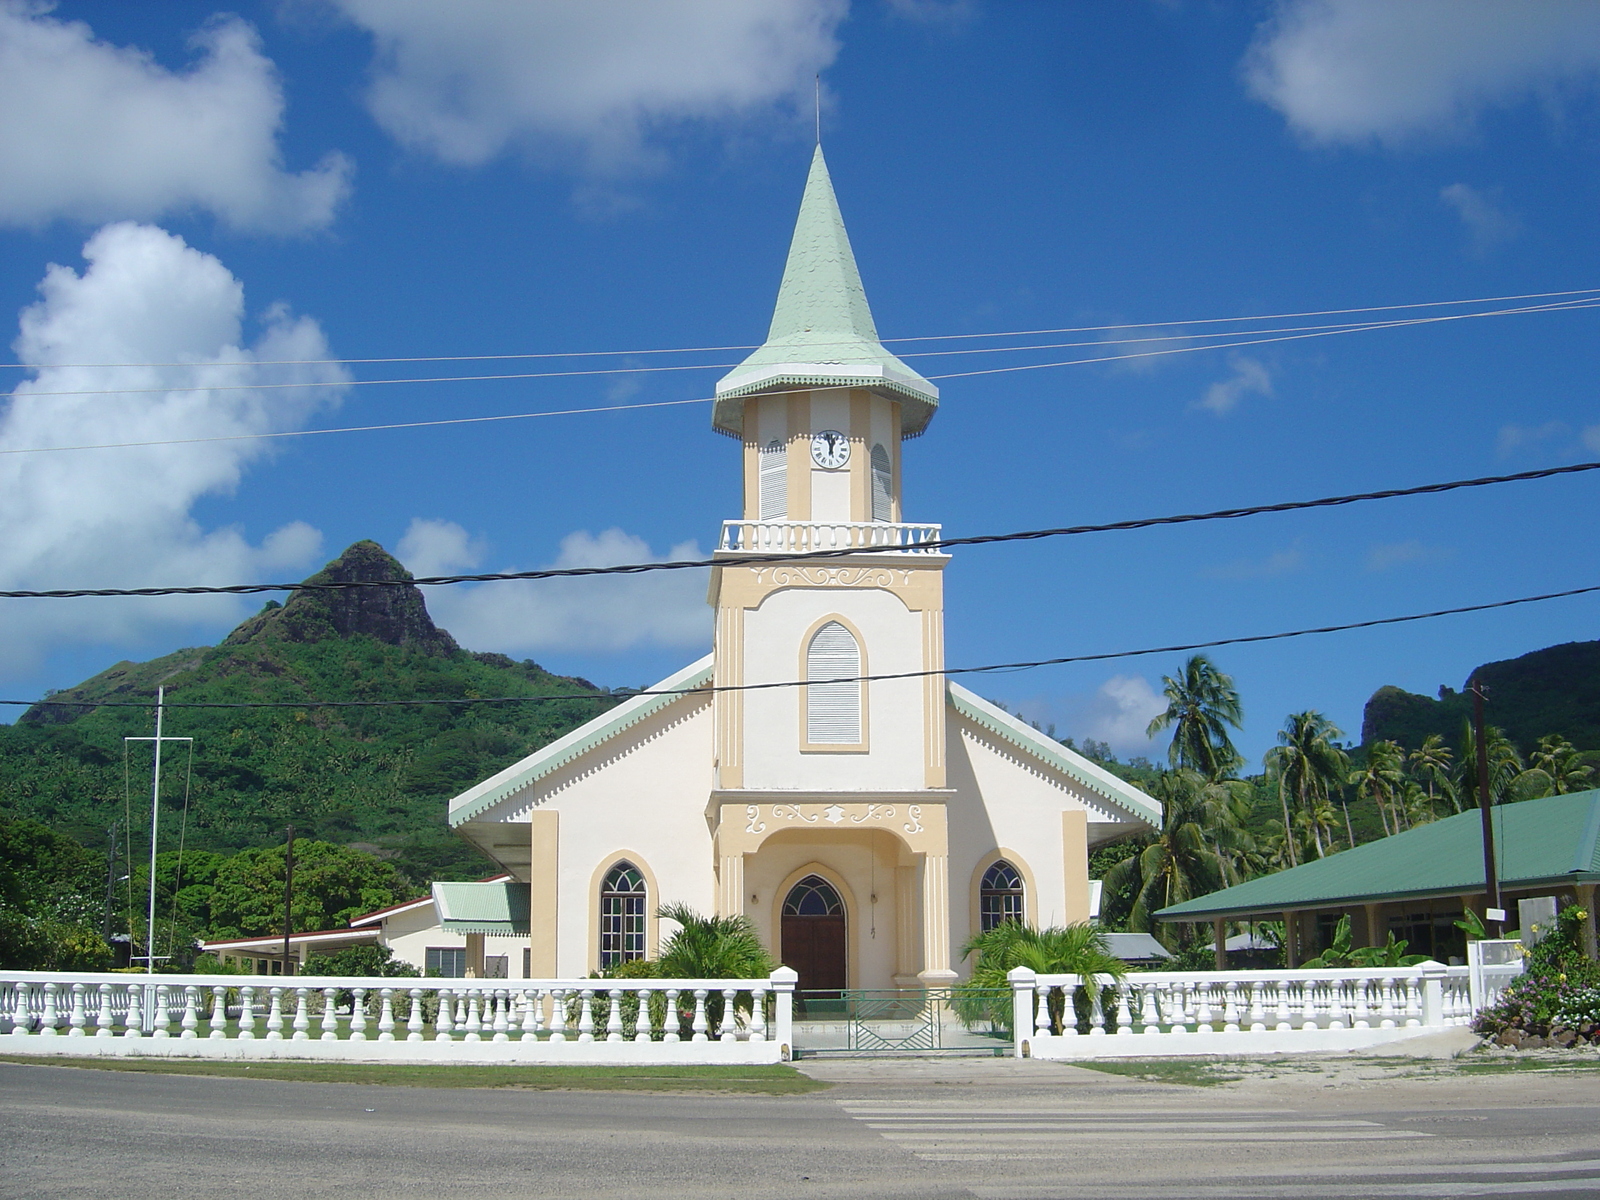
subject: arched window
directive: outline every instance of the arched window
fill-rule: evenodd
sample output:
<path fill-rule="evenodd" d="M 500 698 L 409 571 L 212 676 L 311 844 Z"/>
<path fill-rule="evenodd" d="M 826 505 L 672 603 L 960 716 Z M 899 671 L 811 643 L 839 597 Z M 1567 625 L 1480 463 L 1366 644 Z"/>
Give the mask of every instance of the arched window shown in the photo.
<path fill-rule="evenodd" d="M 631 863 L 624 860 L 616 864 L 606 875 L 601 885 L 600 965 L 603 969 L 613 967 L 623 962 L 643 958 L 646 953 L 646 884 L 640 871 Z"/>
<path fill-rule="evenodd" d="M 784 442 L 776 439 L 761 447 L 758 453 L 758 520 L 783 520 L 787 518 L 787 458 Z"/>
<path fill-rule="evenodd" d="M 837 621 L 829 621 L 816 631 L 806 651 L 806 739 L 810 745 L 856 745 L 862 742 L 860 649 L 850 631 Z"/>
<path fill-rule="evenodd" d="M 817 875 L 808 875 L 792 887 L 785 900 L 782 912 L 786 916 L 831 916 L 844 913 L 843 904 L 836 890 L 828 881 Z"/>
<path fill-rule="evenodd" d="M 881 444 L 874 444 L 871 453 L 871 513 L 873 521 L 888 522 L 892 520 L 892 468 L 889 454 Z"/>
<path fill-rule="evenodd" d="M 987 931 L 1007 921 L 1022 923 L 1024 919 L 1024 893 L 1022 879 L 1013 865 L 1003 859 L 995 862 L 985 873 L 980 884 L 980 926 L 982 931 Z"/>

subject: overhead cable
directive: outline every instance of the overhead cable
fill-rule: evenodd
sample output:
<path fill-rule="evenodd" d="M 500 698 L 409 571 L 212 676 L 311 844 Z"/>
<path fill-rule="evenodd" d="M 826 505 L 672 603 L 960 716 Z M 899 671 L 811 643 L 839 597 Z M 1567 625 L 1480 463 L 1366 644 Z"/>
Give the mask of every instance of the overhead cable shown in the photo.
<path fill-rule="evenodd" d="M 699 569 L 717 566 L 752 566 L 852 558 L 866 555 L 905 554 L 897 547 L 867 546 L 791 553 L 743 554 L 731 558 L 661 561 L 647 563 L 421 577 L 408 580 L 360 580 L 254 584 L 173 586 L 123 589 L 111 588 L 0 591 L 0 598 L 148 597 L 153 596 L 279 592 L 327 591 L 403 585 L 438 586 L 472 583 L 615 575 L 634 575 L 657 571 Z M 1142 529 L 1347 505 L 1578 474 L 1600 469 L 1600 460 L 1508 474 L 1472 478 L 1313 499 L 1085 525 L 936 539 L 916 543 L 913 549 L 920 551 Z"/>
<path fill-rule="evenodd" d="M 1600 584 L 1561 591 L 1411 614 L 1276 632 L 1136 649 L 972 666 L 829 678 L 829 683 L 876 682 L 969 674 L 1011 672 L 1061 665 L 1115 660 L 1158 654 L 1177 653 L 1335 633 L 1482 612 L 1600 592 Z M 644 689 L 606 693 L 557 694 L 538 696 L 470 697 L 394 700 L 327 701 L 322 700 L 227 702 L 189 701 L 166 702 L 162 707 L 208 709 L 279 708 L 358 708 L 531 703 L 612 698 L 624 701 L 640 697 L 667 697 L 805 687 L 806 679 L 669 689 Z M 118 707 L 151 708 L 150 701 L 59 701 L 52 698 L 38 701 L 0 700 L 0 705 L 83 708 Z"/>

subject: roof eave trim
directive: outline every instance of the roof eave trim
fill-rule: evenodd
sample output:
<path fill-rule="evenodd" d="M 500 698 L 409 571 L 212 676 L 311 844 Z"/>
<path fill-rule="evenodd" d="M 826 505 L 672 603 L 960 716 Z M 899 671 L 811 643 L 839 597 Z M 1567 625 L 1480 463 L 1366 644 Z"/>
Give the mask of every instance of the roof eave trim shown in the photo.
<path fill-rule="evenodd" d="M 647 690 L 657 694 L 634 697 L 607 711 L 451 800 L 447 816 L 451 828 L 458 828 L 517 791 L 533 783 L 672 704 L 683 699 L 711 682 L 714 655 L 708 654 Z"/>
<path fill-rule="evenodd" d="M 1158 805 L 1142 792 L 1058 744 L 1048 744 L 1030 727 L 952 681 L 947 681 L 947 691 L 951 702 L 962 715 L 1047 763 L 1131 815 L 1159 829 L 1163 815 Z"/>

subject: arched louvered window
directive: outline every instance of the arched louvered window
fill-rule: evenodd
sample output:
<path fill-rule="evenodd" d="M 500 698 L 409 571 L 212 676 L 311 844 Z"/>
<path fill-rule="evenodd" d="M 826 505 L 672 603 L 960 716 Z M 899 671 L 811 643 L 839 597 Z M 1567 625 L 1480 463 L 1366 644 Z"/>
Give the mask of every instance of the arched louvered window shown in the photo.
<path fill-rule="evenodd" d="M 1021 877 L 1013 865 L 1003 859 L 995 862 L 985 873 L 980 884 L 980 925 L 982 931 L 990 930 L 1007 921 L 1022 923 L 1024 919 L 1024 891 Z"/>
<path fill-rule="evenodd" d="M 783 520 L 787 518 L 787 456 L 783 441 L 775 439 L 758 450 L 758 520 Z"/>
<path fill-rule="evenodd" d="M 888 522 L 892 520 L 892 469 L 890 457 L 882 444 L 874 444 L 871 453 L 871 512 L 873 521 Z"/>
<path fill-rule="evenodd" d="M 845 626 L 836 621 L 829 621 L 816 631 L 806 651 L 806 739 L 811 745 L 856 745 L 862 742 L 862 714 L 861 653 L 855 638 Z"/>
<path fill-rule="evenodd" d="M 623 962 L 646 957 L 646 885 L 641 872 L 631 863 L 624 860 L 618 863 L 607 873 L 601 886 L 600 965 L 603 969 L 613 967 Z"/>

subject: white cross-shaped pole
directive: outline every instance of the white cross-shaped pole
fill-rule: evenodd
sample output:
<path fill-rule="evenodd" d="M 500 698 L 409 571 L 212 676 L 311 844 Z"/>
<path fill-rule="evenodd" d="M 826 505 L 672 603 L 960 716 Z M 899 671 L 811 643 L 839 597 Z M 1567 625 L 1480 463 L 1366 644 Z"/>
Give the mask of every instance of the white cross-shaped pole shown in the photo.
<path fill-rule="evenodd" d="M 124 741 L 149 741 L 154 743 L 154 756 L 152 794 L 152 813 L 150 845 L 149 900 L 147 932 L 147 974 L 153 974 L 155 961 L 156 867 L 162 746 L 165 741 L 194 741 L 188 737 L 163 737 L 164 690 L 163 686 L 158 688 L 156 711 L 156 728 L 154 737 L 125 737 Z"/>

